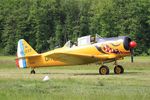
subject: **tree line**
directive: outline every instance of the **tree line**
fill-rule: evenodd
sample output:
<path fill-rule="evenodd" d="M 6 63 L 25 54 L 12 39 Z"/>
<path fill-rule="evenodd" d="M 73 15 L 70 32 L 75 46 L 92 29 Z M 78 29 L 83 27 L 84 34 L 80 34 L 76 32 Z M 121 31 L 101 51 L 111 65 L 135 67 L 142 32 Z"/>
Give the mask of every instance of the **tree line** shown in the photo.
<path fill-rule="evenodd" d="M 66 41 L 71 40 L 75 41 L 79 37 L 87 35 L 91 35 L 98 34 L 103 37 L 107 37 L 120 36 L 124 35 L 132 38 L 138 43 L 138 47 L 134 50 L 136 55 L 150 55 L 150 1 L 148 0 L 0 0 L 0 53 L 6 55 L 12 55 L 16 54 L 17 45 L 18 39 L 24 39 L 31 44 L 32 47 L 39 52 L 43 52 L 54 48 L 57 46 L 62 46 Z"/>

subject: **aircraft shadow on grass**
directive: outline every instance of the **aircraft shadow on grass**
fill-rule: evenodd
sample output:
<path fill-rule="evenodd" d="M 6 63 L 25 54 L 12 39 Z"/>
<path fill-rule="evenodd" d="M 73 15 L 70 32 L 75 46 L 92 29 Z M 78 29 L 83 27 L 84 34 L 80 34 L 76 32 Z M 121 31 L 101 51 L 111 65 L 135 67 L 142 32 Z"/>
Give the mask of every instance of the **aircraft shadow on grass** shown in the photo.
<path fill-rule="evenodd" d="M 90 76 L 95 75 L 99 75 L 99 73 L 58 73 L 54 72 L 56 73 L 52 72 L 53 73 L 49 72 L 44 72 L 46 73 L 36 73 L 39 74 L 55 74 L 59 75 L 59 74 L 72 75 L 74 76 L 83 75 L 83 76 L 86 75 Z M 138 74 L 142 72 L 140 72 L 124 72 L 125 75 Z M 110 74 L 106 76 L 113 75 L 121 75 L 119 74 L 110 73 Z M 123 75 L 123 74 L 122 73 L 122 75 Z"/>

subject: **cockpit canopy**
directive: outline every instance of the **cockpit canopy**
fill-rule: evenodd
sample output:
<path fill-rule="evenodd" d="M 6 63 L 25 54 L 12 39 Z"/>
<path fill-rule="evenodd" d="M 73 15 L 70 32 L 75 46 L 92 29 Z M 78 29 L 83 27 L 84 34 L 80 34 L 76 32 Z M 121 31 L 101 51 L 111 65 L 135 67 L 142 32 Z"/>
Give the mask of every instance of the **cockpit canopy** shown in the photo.
<path fill-rule="evenodd" d="M 73 43 L 69 40 L 68 42 L 65 42 L 67 43 L 63 46 L 65 47 L 69 47 L 69 48 L 78 46 L 82 46 L 89 45 L 95 43 L 97 43 L 98 42 L 100 38 L 103 38 L 101 37 L 100 36 L 96 34 L 96 36 L 94 37 L 90 35 L 86 36 L 80 37 L 76 40 L 78 41 Z"/>

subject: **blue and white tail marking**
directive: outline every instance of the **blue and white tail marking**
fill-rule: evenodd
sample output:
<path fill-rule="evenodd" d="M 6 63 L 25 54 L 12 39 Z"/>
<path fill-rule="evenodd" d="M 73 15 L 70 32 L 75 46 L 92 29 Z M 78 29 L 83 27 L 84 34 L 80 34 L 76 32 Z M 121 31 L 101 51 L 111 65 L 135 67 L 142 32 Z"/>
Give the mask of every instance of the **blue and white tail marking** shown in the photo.
<path fill-rule="evenodd" d="M 25 55 L 23 43 L 23 39 L 22 39 L 18 41 L 17 54 L 18 57 L 25 57 Z M 20 61 L 17 63 L 19 63 L 19 67 L 22 68 L 26 68 L 27 67 L 26 63 L 26 59 L 24 58 L 18 60 Z"/>

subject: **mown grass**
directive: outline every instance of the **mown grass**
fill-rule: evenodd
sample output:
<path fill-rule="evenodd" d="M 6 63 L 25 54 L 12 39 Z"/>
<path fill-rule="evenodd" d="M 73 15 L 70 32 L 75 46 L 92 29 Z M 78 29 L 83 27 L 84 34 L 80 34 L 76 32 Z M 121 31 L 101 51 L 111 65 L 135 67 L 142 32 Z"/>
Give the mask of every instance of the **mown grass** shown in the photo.
<path fill-rule="evenodd" d="M 123 61 L 119 61 L 119 64 L 123 65 L 125 69 L 125 73 L 121 75 L 117 75 L 113 74 L 113 65 L 111 64 L 106 64 L 110 66 L 110 75 L 103 75 L 105 76 L 98 75 L 98 70 L 99 66 L 97 66 L 94 64 L 79 66 L 74 66 L 54 67 L 42 68 L 36 69 L 37 74 L 33 75 L 30 75 L 30 69 L 17 69 L 15 66 L 14 61 L 15 57 L 7 57 L 3 56 L 1 57 L 0 58 L 0 100 L 56 100 L 149 100 L 150 96 L 150 57 L 135 57 L 135 61 L 134 63 L 130 63 L 130 59 L 129 57 L 124 59 Z M 47 74 L 50 78 L 50 80 L 46 82 L 41 81 Z"/>

